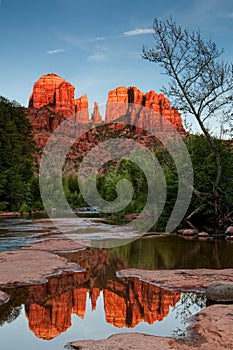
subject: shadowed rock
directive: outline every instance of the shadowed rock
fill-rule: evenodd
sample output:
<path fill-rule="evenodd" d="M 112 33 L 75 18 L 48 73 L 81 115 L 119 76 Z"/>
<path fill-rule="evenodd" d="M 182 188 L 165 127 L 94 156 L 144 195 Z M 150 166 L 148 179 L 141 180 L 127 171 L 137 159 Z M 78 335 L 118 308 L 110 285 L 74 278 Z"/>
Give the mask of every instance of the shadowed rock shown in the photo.
<path fill-rule="evenodd" d="M 233 285 L 231 284 L 225 284 L 217 283 L 213 283 L 208 287 L 206 291 L 206 295 L 208 299 L 217 302 L 233 302 Z"/>

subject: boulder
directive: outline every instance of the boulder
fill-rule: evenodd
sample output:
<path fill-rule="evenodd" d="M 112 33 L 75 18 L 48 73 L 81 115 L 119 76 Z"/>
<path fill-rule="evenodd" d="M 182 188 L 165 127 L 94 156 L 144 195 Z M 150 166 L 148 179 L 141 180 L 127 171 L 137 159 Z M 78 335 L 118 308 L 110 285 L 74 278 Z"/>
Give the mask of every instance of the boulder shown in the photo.
<path fill-rule="evenodd" d="M 180 229 L 182 230 L 178 230 L 178 234 L 179 233 L 185 236 L 193 236 L 197 234 L 197 230 L 195 229 Z"/>
<path fill-rule="evenodd" d="M 197 236 L 199 238 L 207 238 L 211 236 L 206 232 L 202 231 L 198 233 Z"/>
<path fill-rule="evenodd" d="M 230 226 L 226 229 L 225 234 L 231 236 L 233 235 L 233 226 Z"/>
<path fill-rule="evenodd" d="M 224 303 L 225 302 L 233 302 L 233 284 L 228 284 L 216 283 L 212 283 L 214 284 L 210 284 L 207 289 L 206 292 L 207 299 L 211 300 L 211 301 Z"/>
<path fill-rule="evenodd" d="M 226 235 L 226 240 L 233 241 L 233 235 L 228 235 L 227 237 Z"/>

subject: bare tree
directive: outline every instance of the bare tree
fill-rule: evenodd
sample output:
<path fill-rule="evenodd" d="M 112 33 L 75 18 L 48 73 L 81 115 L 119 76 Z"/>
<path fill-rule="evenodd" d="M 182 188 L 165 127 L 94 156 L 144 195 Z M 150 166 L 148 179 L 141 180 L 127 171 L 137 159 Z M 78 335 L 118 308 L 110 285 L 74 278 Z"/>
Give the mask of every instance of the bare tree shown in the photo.
<path fill-rule="evenodd" d="M 233 90 L 232 65 L 219 59 L 224 51 L 218 49 L 216 43 L 211 40 L 203 41 L 200 31 L 192 32 L 182 28 L 178 25 L 170 18 L 164 21 L 155 18 L 153 23 L 155 47 L 151 49 L 143 48 L 142 57 L 152 62 L 157 63 L 163 68 L 163 73 L 171 78 L 167 88 L 161 89 L 171 100 L 175 107 L 185 114 L 190 114 L 194 116 L 207 140 L 215 156 L 217 167 L 217 172 L 216 177 L 213 181 L 213 202 L 215 215 L 218 216 L 218 193 L 222 170 L 220 153 L 213 136 L 206 123 L 219 118 L 222 129 L 222 122 L 227 115 L 229 126 L 232 121 Z"/>

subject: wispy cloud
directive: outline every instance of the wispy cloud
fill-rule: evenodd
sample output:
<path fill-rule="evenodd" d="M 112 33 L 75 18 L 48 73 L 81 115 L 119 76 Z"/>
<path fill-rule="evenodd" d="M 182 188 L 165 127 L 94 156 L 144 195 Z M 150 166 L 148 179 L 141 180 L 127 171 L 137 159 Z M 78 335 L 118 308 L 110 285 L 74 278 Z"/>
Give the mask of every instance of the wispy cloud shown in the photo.
<path fill-rule="evenodd" d="M 107 60 L 107 58 L 106 54 L 102 53 L 96 53 L 92 55 L 91 55 L 87 58 L 88 62 L 102 62 Z"/>
<path fill-rule="evenodd" d="M 54 50 L 50 50 L 46 52 L 51 55 L 61 53 L 65 52 L 64 51 L 64 49 L 52 49 Z"/>
<path fill-rule="evenodd" d="M 233 12 L 229 12 L 231 13 L 221 13 L 219 16 L 222 18 L 228 18 L 233 19 Z"/>
<path fill-rule="evenodd" d="M 91 42 L 95 42 L 102 41 L 107 39 L 109 38 L 105 36 L 103 37 L 98 37 L 90 39 L 88 40 Z"/>
<path fill-rule="evenodd" d="M 66 43 L 67 44 L 71 46 L 81 46 L 83 44 L 83 40 L 72 35 L 67 34 L 63 33 L 59 33 L 59 35 L 60 39 Z"/>
<path fill-rule="evenodd" d="M 154 32 L 154 30 L 149 28 L 141 29 L 143 28 L 138 28 L 136 29 L 125 32 L 124 31 L 124 35 L 129 36 L 142 35 L 146 34 L 150 34 Z"/>

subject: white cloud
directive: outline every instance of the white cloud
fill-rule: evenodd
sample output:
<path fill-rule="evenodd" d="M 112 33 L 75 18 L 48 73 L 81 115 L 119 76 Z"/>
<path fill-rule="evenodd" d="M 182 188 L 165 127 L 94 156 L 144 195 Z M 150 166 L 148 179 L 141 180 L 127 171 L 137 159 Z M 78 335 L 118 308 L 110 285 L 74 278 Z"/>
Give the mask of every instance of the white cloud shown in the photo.
<path fill-rule="evenodd" d="M 149 28 L 145 29 L 140 28 L 132 30 L 125 32 L 124 31 L 124 35 L 129 36 L 139 35 L 150 34 L 154 32 L 154 30 Z"/>
<path fill-rule="evenodd" d="M 56 54 L 64 52 L 64 49 L 55 49 L 53 50 L 49 50 L 47 53 L 51 55 L 54 54 Z"/>
<path fill-rule="evenodd" d="M 94 54 L 89 56 L 87 59 L 89 62 L 102 62 L 107 60 L 107 56 L 103 53 L 96 53 Z"/>

